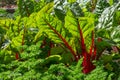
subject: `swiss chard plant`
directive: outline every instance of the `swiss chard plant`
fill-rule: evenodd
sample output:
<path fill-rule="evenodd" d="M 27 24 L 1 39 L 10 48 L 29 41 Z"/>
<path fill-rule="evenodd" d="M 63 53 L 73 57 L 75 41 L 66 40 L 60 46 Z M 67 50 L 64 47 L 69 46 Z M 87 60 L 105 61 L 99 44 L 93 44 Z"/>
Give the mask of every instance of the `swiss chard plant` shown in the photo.
<path fill-rule="evenodd" d="M 34 16 L 35 20 L 34 20 L 39 29 L 39 31 L 36 35 L 34 40 L 32 41 L 36 42 L 39 38 L 41 35 L 45 35 L 49 38 L 50 38 L 53 43 L 56 46 L 52 47 L 51 46 L 51 50 L 53 49 L 56 51 L 51 51 L 53 52 L 49 54 L 55 54 L 53 53 L 60 54 L 55 52 L 60 52 L 61 51 L 57 51 L 53 48 L 58 48 L 58 50 L 62 48 L 63 48 L 64 52 L 61 52 L 62 55 L 64 55 L 63 58 L 66 55 L 73 54 L 71 55 L 73 56 L 69 57 L 69 60 L 75 61 L 73 60 L 77 61 L 82 57 L 84 57 L 83 62 L 83 64 L 82 64 L 84 68 L 83 67 L 83 72 L 86 73 L 90 72 L 91 70 L 95 68 L 95 67 L 92 62 L 92 61 L 96 59 L 96 48 L 94 40 L 94 21 L 95 15 L 88 12 L 85 13 L 84 16 L 79 16 L 81 17 L 76 16 L 76 14 L 70 9 L 67 10 L 64 22 L 60 20 L 59 19 L 56 15 L 52 14 L 54 15 L 49 14 L 53 9 L 53 3 L 50 3 L 43 8 L 37 13 L 30 15 L 30 16 L 28 20 L 28 23 L 32 16 Z M 31 23 L 34 24 L 34 22 Z"/>

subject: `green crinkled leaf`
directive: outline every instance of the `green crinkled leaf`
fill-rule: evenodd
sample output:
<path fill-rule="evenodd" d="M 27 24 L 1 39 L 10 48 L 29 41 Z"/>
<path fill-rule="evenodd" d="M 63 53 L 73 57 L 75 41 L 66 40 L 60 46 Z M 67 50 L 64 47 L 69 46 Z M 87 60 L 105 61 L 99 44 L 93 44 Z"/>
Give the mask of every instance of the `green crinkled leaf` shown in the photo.
<path fill-rule="evenodd" d="M 20 36 L 14 37 L 12 40 L 12 47 L 15 47 L 13 48 L 20 46 L 21 46 L 22 42 L 22 38 L 23 36 L 21 34 Z"/>
<path fill-rule="evenodd" d="M 87 47 L 90 47 L 88 46 L 89 45 L 91 41 L 91 33 L 94 29 L 94 18 L 95 17 L 91 16 L 86 17 L 88 16 L 84 17 L 79 17 L 78 19 L 76 18 L 75 17 L 71 11 L 69 10 L 67 13 L 66 17 L 65 18 L 65 27 L 70 31 L 68 32 L 72 32 L 70 33 L 75 37 L 80 38 L 78 27 L 78 21 L 80 25 L 80 29 L 81 27 L 83 34 L 84 39 L 85 37 L 85 43 L 88 44 Z"/>
<path fill-rule="evenodd" d="M 57 63 L 61 61 L 62 57 L 59 55 L 52 55 L 50 56 L 45 59 L 45 60 L 44 64 L 48 64 Z"/>
<path fill-rule="evenodd" d="M 54 4 L 55 3 L 51 2 L 49 3 L 42 8 L 38 13 L 39 14 L 49 13 L 53 10 L 53 6 Z"/>

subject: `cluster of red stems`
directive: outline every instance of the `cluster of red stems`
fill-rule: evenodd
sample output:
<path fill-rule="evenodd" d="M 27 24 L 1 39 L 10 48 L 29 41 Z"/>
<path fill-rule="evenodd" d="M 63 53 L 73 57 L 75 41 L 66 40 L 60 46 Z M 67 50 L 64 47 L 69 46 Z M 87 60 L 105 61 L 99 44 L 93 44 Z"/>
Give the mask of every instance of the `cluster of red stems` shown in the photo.
<path fill-rule="evenodd" d="M 50 24 L 45 20 L 46 24 L 48 25 L 51 30 L 53 30 L 54 33 L 57 34 L 57 35 L 63 42 L 66 47 L 67 47 L 74 57 L 74 58 L 77 63 L 80 58 L 80 56 L 84 57 L 83 58 L 83 62 L 82 63 L 83 71 L 82 69 L 83 73 L 85 73 L 86 74 L 90 72 L 94 69 L 95 69 L 96 66 L 91 62 L 97 58 L 96 54 L 97 50 L 97 49 L 94 43 L 95 43 L 94 40 L 94 31 L 92 31 L 92 40 L 90 48 L 90 50 L 91 51 L 87 52 L 84 40 L 82 29 L 81 30 L 80 25 L 78 21 L 78 27 L 80 38 L 80 44 L 82 51 L 81 56 L 80 54 L 78 54 L 73 50 L 72 46 L 69 45 L 69 44 L 63 36 L 55 29 L 54 29 L 52 25 Z M 53 43 L 50 43 L 50 46 L 51 48 L 55 46 L 54 45 Z M 98 38 L 98 42 L 101 42 L 103 40 L 100 38 Z M 48 51 L 48 57 L 50 55 L 50 51 Z M 42 42 L 45 44 L 45 41 Z"/>
<path fill-rule="evenodd" d="M 96 59 L 96 53 L 97 49 L 94 43 L 94 31 L 92 31 L 92 40 L 89 52 L 86 50 L 86 48 L 83 35 L 82 28 L 81 30 L 80 25 L 78 22 L 78 27 L 80 38 L 80 44 L 82 51 L 82 53 L 81 54 L 77 54 L 73 49 L 62 35 L 55 29 L 54 29 L 52 25 L 50 24 L 45 20 L 45 21 L 50 28 L 52 30 L 53 30 L 54 33 L 57 34 L 57 35 L 63 42 L 66 47 L 67 47 L 74 57 L 74 58 L 77 63 L 80 58 L 80 57 L 84 57 L 83 58 L 82 66 L 83 68 L 82 72 L 86 74 L 90 72 L 94 69 L 95 69 L 96 66 L 91 62 Z M 15 56 L 17 61 L 18 60 L 20 59 L 18 51 Z M 46 41 L 44 40 L 43 40 L 43 44 L 39 47 L 42 48 L 44 48 L 42 47 L 46 45 Z M 51 41 L 49 45 L 51 49 L 52 47 L 53 49 L 54 45 Z M 20 45 L 24 45 L 24 36 L 23 34 L 22 44 Z M 50 49 L 48 52 L 48 56 L 50 56 Z M 102 41 L 100 40 L 102 39 L 98 39 L 98 42 Z"/>

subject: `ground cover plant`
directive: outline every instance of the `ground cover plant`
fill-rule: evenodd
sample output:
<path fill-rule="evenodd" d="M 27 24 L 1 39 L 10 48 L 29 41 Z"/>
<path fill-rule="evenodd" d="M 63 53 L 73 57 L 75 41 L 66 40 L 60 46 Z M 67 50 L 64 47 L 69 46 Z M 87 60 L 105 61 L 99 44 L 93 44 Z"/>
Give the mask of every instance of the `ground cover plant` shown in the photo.
<path fill-rule="evenodd" d="M 13 18 L 6 17 L 0 18 L 0 79 L 3 80 L 119 80 L 120 78 L 120 30 L 119 32 L 120 26 L 120 1 L 116 0 L 82 0 L 84 1 L 76 0 L 21 0 L 17 0 L 18 9 L 14 14 Z M 1 14 L 7 12 L 1 11 Z"/>

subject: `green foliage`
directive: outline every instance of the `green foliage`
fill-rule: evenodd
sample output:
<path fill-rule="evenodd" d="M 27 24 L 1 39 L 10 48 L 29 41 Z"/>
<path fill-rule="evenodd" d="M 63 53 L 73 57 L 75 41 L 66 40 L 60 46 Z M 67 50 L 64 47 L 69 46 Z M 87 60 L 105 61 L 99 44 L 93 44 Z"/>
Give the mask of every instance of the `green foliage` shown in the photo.
<path fill-rule="evenodd" d="M 13 19 L 0 19 L 0 79 L 3 80 L 116 80 L 120 78 L 120 73 L 118 72 L 120 69 L 119 61 L 120 55 L 114 53 L 107 55 L 103 55 L 102 52 L 104 49 L 109 48 L 114 45 L 120 47 L 120 42 L 119 38 L 120 30 L 119 32 L 120 26 L 120 2 L 116 0 L 91 0 L 93 1 L 87 0 L 50 0 L 18 0 L 18 8 L 19 14 Z M 95 46 L 97 49 L 97 56 L 101 58 L 98 59 L 96 63 L 102 62 L 100 64 L 96 64 L 96 68 L 92 72 L 87 74 L 83 74 L 83 69 L 82 64 L 83 56 L 81 56 L 82 50 L 80 32 L 81 28 L 84 37 L 87 51 L 88 53 L 89 51 L 92 40 L 91 39 L 92 35 L 91 34 L 94 29 L 95 31 Z M 101 42 L 97 41 L 99 37 L 103 38 Z M 54 46 L 52 48 L 49 43 L 52 42 Z M 94 10 L 94 6 L 96 6 L 95 13 L 91 12 Z M 79 59 L 78 62 L 75 62 L 75 58 Z M 18 58 L 16 61 L 16 55 L 18 53 Z M 1 11 L 3 14 L 4 12 L 2 9 Z M 87 8 L 90 7 L 90 10 Z"/>
<path fill-rule="evenodd" d="M 1 64 L 0 67 L 0 71 L 3 71 L 0 74 L 0 79 L 5 79 L 9 80 L 13 79 L 17 80 L 22 79 L 33 79 L 40 80 L 38 79 L 45 80 L 45 79 L 49 80 L 53 79 L 58 80 L 67 80 L 65 79 L 72 80 L 84 80 L 82 79 L 89 80 L 89 79 L 94 80 L 98 79 L 101 80 L 106 80 L 104 79 L 110 80 L 110 79 L 112 75 L 113 74 L 107 75 L 110 73 L 108 73 L 104 70 L 102 66 L 97 67 L 96 69 L 89 74 L 85 75 L 86 74 L 83 74 L 81 70 L 82 70 L 81 63 L 82 65 L 82 59 L 80 60 L 79 61 L 77 64 L 75 63 L 72 65 L 68 67 L 63 64 L 64 63 L 56 64 L 57 63 L 52 64 L 49 68 L 49 65 L 47 68 L 48 62 L 46 65 L 46 60 L 42 59 L 38 59 L 36 58 L 35 60 L 35 57 L 32 57 L 27 60 L 23 61 L 14 61 L 9 64 Z M 109 76 L 109 79 L 107 79 L 107 76 Z M 42 54 L 41 52 L 40 54 Z"/>
<path fill-rule="evenodd" d="M 34 13 L 34 1 L 32 0 L 18 0 L 18 6 L 20 14 L 22 17 L 27 16 L 29 16 L 33 11 Z"/>
<path fill-rule="evenodd" d="M 7 9 L 4 9 L 0 8 L 0 19 L 4 19 L 8 18 L 13 19 L 14 18 L 14 14 L 9 13 L 5 10 Z"/>
<path fill-rule="evenodd" d="M 1 0 L 2 3 L 3 1 L 6 5 L 9 4 L 16 4 L 17 0 L 3 0 L 5 1 Z"/>
<path fill-rule="evenodd" d="M 0 9 L 0 17 L 5 17 L 7 13 L 6 12 L 4 9 Z"/>
<path fill-rule="evenodd" d="M 102 12 L 103 12 L 105 8 L 109 7 L 109 2 L 108 4 L 107 0 L 98 0 L 96 6 L 95 11 L 96 15 L 97 13 L 99 17 L 100 16 Z"/>
<path fill-rule="evenodd" d="M 32 13 L 40 11 L 44 6 L 51 2 L 53 2 L 53 0 L 37 0 L 39 1 L 33 0 L 18 0 L 18 4 L 19 12 L 22 18 L 23 17 L 27 16 L 27 17 L 31 15 L 29 14 L 33 14 Z"/>
<path fill-rule="evenodd" d="M 119 9 L 120 5 L 119 7 L 120 3 L 115 3 L 114 5 L 109 7 L 105 9 L 101 15 L 100 19 L 99 17 L 99 22 L 97 26 L 96 25 L 97 30 L 97 34 L 98 36 L 106 38 L 111 40 L 112 41 L 116 42 L 119 47 L 119 40 L 118 37 L 119 39 L 119 34 L 120 34 L 118 30 L 119 30 L 120 26 L 119 28 L 120 23 L 119 25 L 119 19 L 118 21 L 119 17 L 119 14 L 118 16 L 119 12 Z"/>

